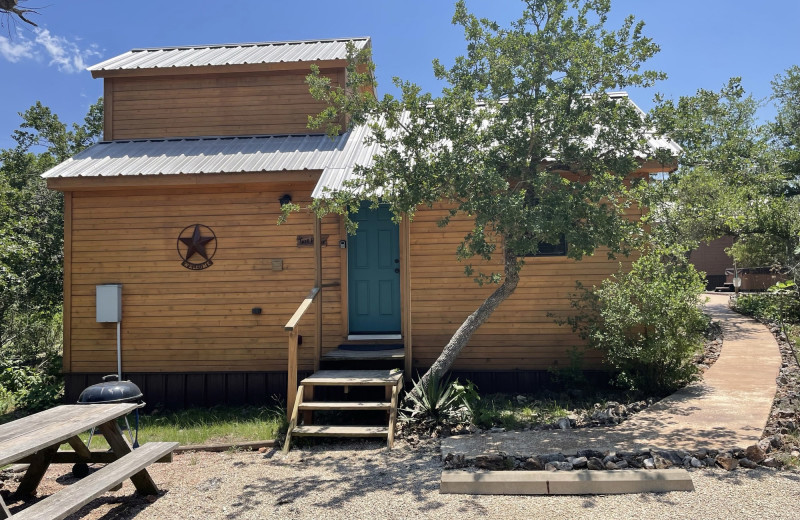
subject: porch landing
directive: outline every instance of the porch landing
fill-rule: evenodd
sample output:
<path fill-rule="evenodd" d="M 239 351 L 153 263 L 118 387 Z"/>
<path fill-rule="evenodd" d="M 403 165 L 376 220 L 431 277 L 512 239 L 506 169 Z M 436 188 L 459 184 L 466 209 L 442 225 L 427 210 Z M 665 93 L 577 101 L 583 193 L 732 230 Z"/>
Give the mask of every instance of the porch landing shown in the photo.
<path fill-rule="evenodd" d="M 324 360 L 374 361 L 381 360 L 403 360 L 405 357 L 405 348 L 393 348 L 395 349 L 375 350 L 355 350 L 335 349 L 321 355 L 321 359 Z"/>

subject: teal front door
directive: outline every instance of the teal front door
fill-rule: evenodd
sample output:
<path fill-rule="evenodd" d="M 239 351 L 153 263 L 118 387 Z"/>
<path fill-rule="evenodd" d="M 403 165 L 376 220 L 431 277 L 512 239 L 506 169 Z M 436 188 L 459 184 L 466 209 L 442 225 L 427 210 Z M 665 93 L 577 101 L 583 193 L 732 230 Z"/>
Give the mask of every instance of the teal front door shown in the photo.
<path fill-rule="evenodd" d="M 371 210 L 368 203 L 363 203 L 356 215 L 351 216 L 358 224 L 357 233 L 348 239 L 348 278 L 349 328 L 350 334 L 399 334 L 401 329 L 400 315 L 399 232 L 388 206 L 381 205 L 377 210 Z"/>

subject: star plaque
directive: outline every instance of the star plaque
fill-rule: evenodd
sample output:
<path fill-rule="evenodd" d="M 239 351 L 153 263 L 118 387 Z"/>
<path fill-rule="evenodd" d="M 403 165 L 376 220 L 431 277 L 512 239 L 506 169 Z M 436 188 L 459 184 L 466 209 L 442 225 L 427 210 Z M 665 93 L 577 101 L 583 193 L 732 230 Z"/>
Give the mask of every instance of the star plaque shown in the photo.
<path fill-rule="evenodd" d="M 183 229 L 179 235 L 177 242 L 177 249 L 179 254 L 182 259 L 182 266 L 188 269 L 195 270 L 201 270 L 209 267 L 213 264 L 212 259 L 216 252 L 216 237 L 212 229 L 206 226 L 199 224 L 194 224 Z"/>

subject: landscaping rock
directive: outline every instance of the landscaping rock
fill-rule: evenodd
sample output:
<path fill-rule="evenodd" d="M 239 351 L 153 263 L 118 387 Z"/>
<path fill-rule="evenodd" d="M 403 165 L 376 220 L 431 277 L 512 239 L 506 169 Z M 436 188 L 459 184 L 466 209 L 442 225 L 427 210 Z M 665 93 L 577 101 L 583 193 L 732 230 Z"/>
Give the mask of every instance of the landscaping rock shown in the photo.
<path fill-rule="evenodd" d="M 550 454 L 538 455 L 539 460 L 543 463 L 556 462 L 566 462 L 566 457 L 561 453 L 552 453 Z"/>
<path fill-rule="evenodd" d="M 583 450 L 579 450 L 576 454 L 580 457 L 592 458 L 592 457 L 600 459 L 604 457 L 603 453 L 599 451 L 590 449 L 585 449 Z"/>
<path fill-rule="evenodd" d="M 753 445 L 746 448 L 745 453 L 745 457 L 751 461 L 756 464 L 761 463 L 766 457 L 766 453 L 757 445 Z"/>
<path fill-rule="evenodd" d="M 692 452 L 692 457 L 695 457 L 701 460 L 705 459 L 708 455 L 708 450 L 704 448 L 700 448 L 699 450 L 696 450 Z"/>
<path fill-rule="evenodd" d="M 538 458 L 533 457 L 525 460 L 526 461 L 522 464 L 522 468 L 527 471 L 539 471 L 544 469 L 544 465 L 542 463 Z"/>
<path fill-rule="evenodd" d="M 655 469 L 667 469 L 673 466 L 673 463 L 669 460 L 658 454 L 654 454 L 651 460 L 652 460 L 654 465 Z"/>
<path fill-rule="evenodd" d="M 489 470 L 502 470 L 506 469 L 505 458 L 498 454 L 483 454 L 475 457 L 474 465 L 478 468 Z"/>
<path fill-rule="evenodd" d="M 750 469 L 754 469 L 758 467 L 758 464 L 746 457 L 741 459 L 738 462 L 739 466 Z"/>
<path fill-rule="evenodd" d="M 604 466 L 606 470 L 614 470 L 619 469 L 619 466 L 615 463 L 609 460 L 604 463 Z"/>
<path fill-rule="evenodd" d="M 594 457 L 592 457 L 587 460 L 587 468 L 590 470 L 600 470 L 604 469 L 604 465 L 601 459 Z"/>
<path fill-rule="evenodd" d="M 763 466 L 773 468 L 779 468 L 782 466 L 781 462 L 777 459 L 773 457 L 769 457 L 762 461 L 761 464 Z"/>
<path fill-rule="evenodd" d="M 654 469 L 656 468 L 654 459 L 652 458 L 647 458 L 643 460 L 643 466 L 647 469 Z"/>
<path fill-rule="evenodd" d="M 586 468 L 588 463 L 588 461 L 587 457 L 581 456 L 580 457 L 576 457 L 570 461 L 573 465 L 574 468 Z"/>
<path fill-rule="evenodd" d="M 734 470 L 738 465 L 738 460 L 734 458 L 731 453 L 723 453 L 718 455 L 715 459 L 716 464 L 728 471 Z"/>
<path fill-rule="evenodd" d="M 561 430 L 569 430 L 571 427 L 570 421 L 567 417 L 563 417 L 559 419 L 558 418 L 557 425 Z"/>
<path fill-rule="evenodd" d="M 691 467 L 698 468 L 704 467 L 703 466 L 703 462 L 699 459 L 695 457 L 691 457 L 690 462 Z"/>

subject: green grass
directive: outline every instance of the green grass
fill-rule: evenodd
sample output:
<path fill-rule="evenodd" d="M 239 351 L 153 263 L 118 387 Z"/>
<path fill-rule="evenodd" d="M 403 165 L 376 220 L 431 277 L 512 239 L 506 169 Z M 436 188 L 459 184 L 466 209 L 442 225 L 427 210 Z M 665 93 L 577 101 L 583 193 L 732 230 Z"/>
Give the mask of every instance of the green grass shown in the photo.
<path fill-rule="evenodd" d="M 152 441 L 178 441 L 181 445 L 237 443 L 243 442 L 274 439 L 285 425 L 285 411 L 276 407 L 249 407 L 216 407 L 208 409 L 194 408 L 182 411 L 161 413 L 141 416 L 138 439 L 140 444 Z M 98 435 L 92 439 L 91 449 L 101 450 L 109 448 L 102 436 Z M 132 413 L 128 418 L 132 429 L 135 429 L 134 416 Z M 85 442 L 88 438 L 88 432 L 80 436 Z M 124 428 L 124 421 L 120 421 L 120 425 Z"/>
<path fill-rule="evenodd" d="M 562 393 L 547 392 L 548 395 L 524 395 L 525 399 L 521 402 L 517 400 L 516 395 L 504 394 L 496 394 L 482 395 L 475 405 L 473 422 L 483 428 L 498 426 L 511 430 L 521 429 L 525 427 L 538 427 L 551 424 L 560 418 L 577 411 L 587 411 L 591 410 L 595 402 L 605 403 L 611 398 L 623 402 L 627 401 L 623 395 L 591 395 L 581 398 L 574 398 Z"/>

